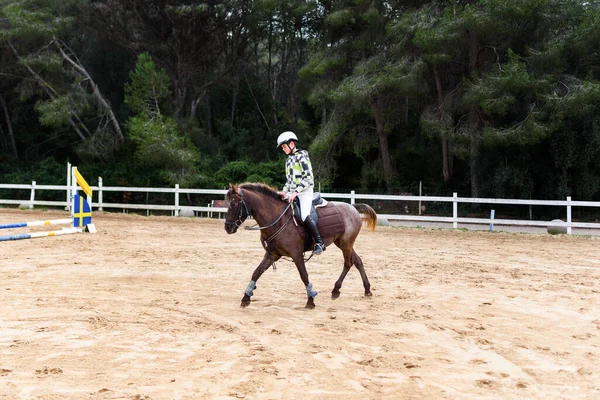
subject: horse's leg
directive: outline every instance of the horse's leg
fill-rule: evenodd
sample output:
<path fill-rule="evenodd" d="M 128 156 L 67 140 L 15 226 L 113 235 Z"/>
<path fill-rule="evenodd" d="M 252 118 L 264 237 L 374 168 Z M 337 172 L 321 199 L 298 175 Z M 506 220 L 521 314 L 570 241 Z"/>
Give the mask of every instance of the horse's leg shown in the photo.
<path fill-rule="evenodd" d="M 340 291 L 343 281 L 353 264 L 358 270 L 361 276 L 365 290 L 365 296 L 372 296 L 370 288 L 370 283 L 367 276 L 361 259 L 358 255 L 353 249 L 348 247 L 342 248 L 340 243 L 336 243 L 337 246 L 341 248 L 344 256 L 344 265 L 343 270 L 340 276 L 336 282 L 332 291 L 332 299 L 337 299 L 340 295 Z"/>
<path fill-rule="evenodd" d="M 351 246 L 342 247 L 341 241 L 339 240 L 335 242 L 336 246 L 340 248 L 342 251 L 344 259 L 343 271 L 338 279 L 335 283 L 334 288 L 331 295 L 332 299 L 337 299 L 340 295 L 340 291 L 342 283 L 346 276 L 352 266 L 352 253 L 353 251 Z"/>
<path fill-rule="evenodd" d="M 291 256 L 298 270 L 301 279 L 305 285 L 308 299 L 305 307 L 312 310 L 315 306 L 314 299 L 318 293 L 313 288 L 312 283 L 310 283 L 304 260 L 302 253 Z"/>
<path fill-rule="evenodd" d="M 280 256 L 273 255 L 273 256 L 266 252 L 261 262 L 254 271 L 250 282 L 244 293 L 244 295 L 241 301 L 241 307 L 245 307 L 249 305 L 251 301 L 251 297 L 253 294 L 253 290 L 256 289 L 256 282 L 260 277 L 272 264 L 274 262 L 280 259 Z"/>
<path fill-rule="evenodd" d="M 365 291 L 365 296 L 369 297 L 373 296 L 372 295 L 370 288 L 370 283 L 366 274 L 362 260 L 354 250 L 352 250 L 352 262 L 354 265 L 358 270 L 361 276 L 363 284 Z"/>

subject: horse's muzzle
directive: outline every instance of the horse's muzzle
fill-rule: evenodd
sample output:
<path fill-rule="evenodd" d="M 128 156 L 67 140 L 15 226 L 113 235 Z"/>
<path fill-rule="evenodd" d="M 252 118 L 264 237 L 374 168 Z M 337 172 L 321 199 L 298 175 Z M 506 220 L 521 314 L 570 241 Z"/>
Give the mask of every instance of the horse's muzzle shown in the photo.
<path fill-rule="evenodd" d="M 228 234 L 232 234 L 236 233 L 239 226 L 234 222 L 225 222 L 224 225 L 224 227 L 226 231 Z"/>

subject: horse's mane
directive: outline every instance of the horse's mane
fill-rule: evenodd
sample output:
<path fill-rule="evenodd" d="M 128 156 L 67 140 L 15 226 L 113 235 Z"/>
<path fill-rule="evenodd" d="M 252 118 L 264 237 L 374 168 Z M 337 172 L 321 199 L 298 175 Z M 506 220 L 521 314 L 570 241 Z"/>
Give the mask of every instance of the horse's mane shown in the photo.
<path fill-rule="evenodd" d="M 238 186 L 239 188 L 252 191 L 260 193 L 278 200 L 282 200 L 278 193 L 277 189 L 265 184 L 261 183 L 250 183 L 246 182 L 248 183 L 243 183 Z"/>

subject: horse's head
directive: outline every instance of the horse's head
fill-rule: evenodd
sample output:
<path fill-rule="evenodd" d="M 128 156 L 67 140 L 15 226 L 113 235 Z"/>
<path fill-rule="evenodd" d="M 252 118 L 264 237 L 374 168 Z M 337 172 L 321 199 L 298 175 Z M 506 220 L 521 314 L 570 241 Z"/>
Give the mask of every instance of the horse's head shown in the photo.
<path fill-rule="evenodd" d="M 247 219 L 250 214 L 250 210 L 243 197 L 243 193 L 242 189 L 234 185 L 230 184 L 230 188 L 226 195 L 226 199 L 230 202 L 227 211 L 224 226 L 225 224 L 225 229 L 228 234 L 232 234 L 236 232 L 240 225 Z"/>

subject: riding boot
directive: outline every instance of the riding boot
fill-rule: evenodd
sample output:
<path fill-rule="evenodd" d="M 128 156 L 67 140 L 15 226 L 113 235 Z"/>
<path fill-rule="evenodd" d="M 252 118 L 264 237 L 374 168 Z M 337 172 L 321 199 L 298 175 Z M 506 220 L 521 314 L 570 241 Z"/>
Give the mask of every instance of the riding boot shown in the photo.
<path fill-rule="evenodd" d="M 312 255 L 318 255 L 327 249 L 326 248 L 320 235 L 319 231 L 315 222 L 309 214 L 304 221 L 306 227 L 308 231 L 315 241 L 315 245 Z"/>

